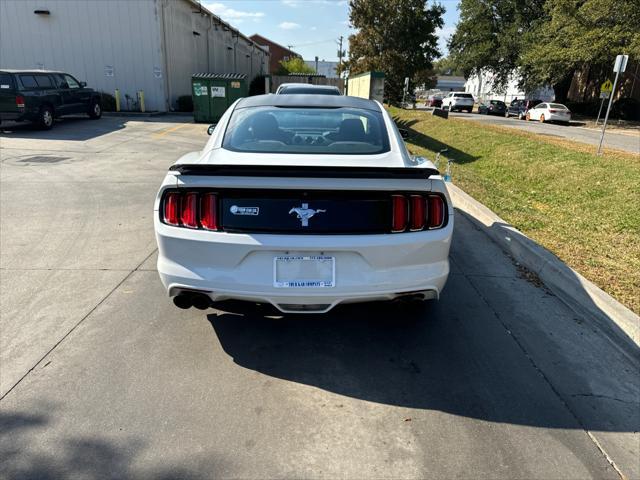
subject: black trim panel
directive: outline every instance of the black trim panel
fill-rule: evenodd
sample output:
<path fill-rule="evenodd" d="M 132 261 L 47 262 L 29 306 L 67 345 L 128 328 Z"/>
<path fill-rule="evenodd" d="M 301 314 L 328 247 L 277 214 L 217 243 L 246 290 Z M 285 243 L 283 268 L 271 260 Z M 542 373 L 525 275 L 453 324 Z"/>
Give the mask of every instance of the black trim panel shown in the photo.
<path fill-rule="evenodd" d="M 440 173 L 437 169 L 429 168 L 376 167 L 335 167 L 313 166 L 283 166 L 235 165 L 189 164 L 178 164 L 170 167 L 169 171 L 176 171 L 183 175 L 202 176 L 229 176 L 252 177 L 275 177 L 328 178 L 352 178 L 375 179 L 427 179 Z"/>

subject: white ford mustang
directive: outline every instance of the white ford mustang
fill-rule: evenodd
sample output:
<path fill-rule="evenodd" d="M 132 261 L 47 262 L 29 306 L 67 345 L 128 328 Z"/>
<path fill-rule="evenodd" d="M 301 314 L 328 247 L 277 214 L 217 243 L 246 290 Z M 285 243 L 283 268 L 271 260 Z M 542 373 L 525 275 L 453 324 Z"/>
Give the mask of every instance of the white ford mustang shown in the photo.
<path fill-rule="evenodd" d="M 403 299 L 437 299 L 449 275 L 448 255 L 453 231 L 453 209 L 444 183 L 433 163 L 409 155 L 395 123 L 378 102 L 353 97 L 310 95 L 261 95 L 238 100 L 224 114 L 203 150 L 186 154 L 170 168 L 155 199 L 155 231 L 159 249 L 158 270 L 165 288 L 178 307 L 203 309 L 228 299 L 272 306 L 285 313 L 323 313 L 342 303 Z"/>

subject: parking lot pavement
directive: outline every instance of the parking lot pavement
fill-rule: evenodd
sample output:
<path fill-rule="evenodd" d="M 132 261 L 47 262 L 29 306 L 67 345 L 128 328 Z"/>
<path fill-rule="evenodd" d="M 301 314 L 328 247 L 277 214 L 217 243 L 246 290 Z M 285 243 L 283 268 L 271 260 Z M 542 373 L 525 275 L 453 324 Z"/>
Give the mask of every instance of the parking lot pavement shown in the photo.
<path fill-rule="evenodd" d="M 465 112 L 451 112 L 450 116 L 483 123 L 519 129 L 544 136 L 562 138 L 595 146 L 594 153 L 600 141 L 601 132 L 597 130 L 584 128 L 574 121 L 570 126 L 563 125 L 520 120 L 514 117 L 506 118 L 502 116 L 490 115 L 482 115 L 475 113 L 470 114 Z M 607 131 L 605 135 L 604 147 L 640 154 L 640 132 L 618 133 Z"/>
<path fill-rule="evenodd" d="M 152 217 L 153 197 L 166 169 L 180 154 L 203 146 L 206 126 L 184 123 L 184 119 L 167 117 L 150 122 L 110 118 L 95 122 L 68 122 L 49 132 L 18 131 L 0 135 L 1 189 L 0 426 L 0 477 L 28 478 L 382 478 L 468 477 L 481 478 L 613 478 L 640 476 L 638 355 L 612 343 L 586 318 L 580 318 L 519 270 L 468 218 L 457 214 L 450 281 L 439 302 L 413 314 L 383 305 L 348 306 L 323 316 L 264 317 L 217 311 L 177 310 L 166 297 L 156 273 Z"/>

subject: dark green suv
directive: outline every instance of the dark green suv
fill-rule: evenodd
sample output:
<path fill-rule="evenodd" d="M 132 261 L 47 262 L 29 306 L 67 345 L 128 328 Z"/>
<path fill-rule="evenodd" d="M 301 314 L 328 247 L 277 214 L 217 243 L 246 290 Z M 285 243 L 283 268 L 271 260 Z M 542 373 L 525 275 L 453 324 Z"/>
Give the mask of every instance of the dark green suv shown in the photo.
<path fill-rule="evenodd" d="M 101 98 L 100 94 L 94 90 L 86 87 L 86 83 L 77 81 L 73 76 L 63 72 L 39 70 L 14 70 L 0 69 L 0 122 L 9 120 L 16 121 L 30 121 L 45 129 L 51 129 L 54 123 L 54 118 L 72 114 L 88 114 L 91 119 L 98 119 L 102 116 Z"/>

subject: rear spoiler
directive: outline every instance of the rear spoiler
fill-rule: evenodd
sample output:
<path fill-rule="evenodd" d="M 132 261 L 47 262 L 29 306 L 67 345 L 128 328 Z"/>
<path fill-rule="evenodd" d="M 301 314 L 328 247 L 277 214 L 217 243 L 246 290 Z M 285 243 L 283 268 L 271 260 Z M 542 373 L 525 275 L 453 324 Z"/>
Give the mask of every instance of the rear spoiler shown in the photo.
<path fill-rule="evenodd" d="M 230 176 L 253 177 L 286 177 L 321 178 L 352 178 L 375 179 L 427 179 L 434 175 L 439 175 L 439 170 L 432 168 L 372 167 L 294 166 L 236 165 L 186 164 L 177 164 L 170 167 L 170 171 L 178 172 L 182 175 L 205 176 Z"/>

